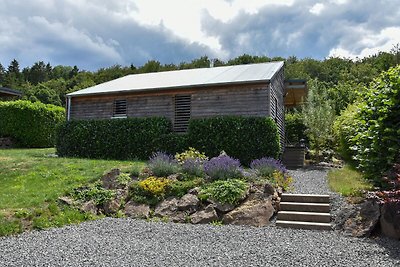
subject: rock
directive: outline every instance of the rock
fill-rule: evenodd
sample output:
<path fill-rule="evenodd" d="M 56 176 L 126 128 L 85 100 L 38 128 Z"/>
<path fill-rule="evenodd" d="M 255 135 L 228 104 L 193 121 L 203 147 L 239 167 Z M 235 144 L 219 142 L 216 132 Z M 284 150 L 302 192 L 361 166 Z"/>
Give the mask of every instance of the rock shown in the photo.
<path fill-rule="evenodd" d="M 83 203 L 81 207 L 81 210 L 86 213 L 90 213 L 94 215 L 98 214 L 98 209 L 96 205 L 93 200 L 90 200 L 90 201 Z"/>
<path fill-rule="evenodd" d="M 234 209 L 235 207 L 235 205 L 227 203 L 223 204 L 215 200 L 211 199 L 208 200 L 213 204 L 213 207 L 218 211 L 222 213 L 226 213 Z"/>
<path fill-rule="evenodd" d="M 209 204 L 204 210 L 195 212 L 195 213 L 190 216 L 190 219 L 191 223 L 196 224 L 206 224 L 219 219 L 217 214 L 212 204 Z"/>
<path fill-rule="evenodd" d="M 190 189 L 188 192 L 188 194 L 198 195 L 199 194 L 201 189 L 199 188 L 201 187 L 197 187 Z"/>
<path fill-rule="evenodd" d="M 181 179 L 182 178 L 182 174 L 178 173 L 176 174 L 172 174 L 167 177 L 167 179 L 171 180 L 172 181 L 177 181 Z"/>
<path fill-rule="evenodd" d="M 103 208 L 105 214 L 107 215 L 116 214 L 118 212 L 121 203 L 117 199 L 113 199 L 104 203 Z"/>
<path fill-rule="evenodd" d="M 177 204 L 178 206 L 179 199 L 174 197 L 172 197 L 164 200 L 156 206 L 154 214 L 159 217 L 170 217 L 175 214 L 178 210 Z"/>
<path fill-rule="evenodd" d="M 75 205 L 75 200 L 67 196 L 62 196 L 64 197 L 59 197 L 58 200 L 61 204 L 63 204 L 71 206 Z"/>
<path fill-rule="evenodd" d="M 117 182 L 117 178 L 120 174 L 120 169 L 112 169 L 111 171 L 104 175 L 101 179 L 103 186 L 106 189 L 116 189 L 121 188 L 121 185 Z"/>
<path fill-rule="evenodd" d="M 241 205 L 235 209 L 228 213 L 224 215 L 223 220 L 224 224 L 246 225 L 255 226 L 259 227 L 268 225 L 270 219 L 273 215 L 275 211 L 270 199 L 263 200 L 257 199 L 252 199 L 246 201 Z"/>
<path fill-rule="evenodd" d="M 147 205 L 143 204 L 139 204 L 132 201 L 130 201 L 126 203 L 124 208 L 124 212 L 126 216 L 134 218 L 149 218 L 150 216 L 150 207 Z"/>
<path fill-rule="evenodd" d="M 347 234 L 356 237 L 368 237 L 375 228 L 379 220 L 380 214 L 380 209 L 379 205 L 376 201 L 372 200 L 368 200 L 360 204 L 353 206 L 349 205 L 345 207 L 340 211 L 336 217 L 335 222 L 335 230 L 343 230 Z"/>
<path fill-rule="evenodd" d="M 392 238 L 399 239 L 400 239 L 400 203 L 398 202 L 387 202 L 389 203 L 384 203 L 382 207 L 381 206 L 381 211 L 380 224 L 382 233 L 387 236 Z"/>
<path fill-rule="evenodd" d="M 196 195 L 190 194 L 186 194 L 178 201 L 177 206 L 178 210 L 182 211 L 186 211 L 190 214 L 194 212 L 198 209 L 200 202 L 200 201 Z"/>
<path fill-rule="evenodd" d="M 264 186 L 264 190 L 263 190 L 265 195 L 269 196 L 270 195 L 274 195 L 276 193 L 275 189 L 271 184 L 267 183 Z"/>

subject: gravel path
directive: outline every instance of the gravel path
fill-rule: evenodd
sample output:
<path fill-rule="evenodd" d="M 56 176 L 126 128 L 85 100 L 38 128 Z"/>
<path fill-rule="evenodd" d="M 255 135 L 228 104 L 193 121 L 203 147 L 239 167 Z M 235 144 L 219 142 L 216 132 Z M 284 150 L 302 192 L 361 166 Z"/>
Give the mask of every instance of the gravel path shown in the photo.
<path fill-rule="evenodd" d="M 368 239 L 361 239 L 346 237 L 338 232 L 283 229 L 272 226 L 261 228 L 247 227 L 199 225 L 148 222 L 141 220 L 105 218 L 106 219 L 55 229 L 25 233 L 15 237 L 0 238 L 0 266 L 192 266 L 354 266 L 400 266 L 400 242 L 384 238 Z M 307 193 L 328 193 L 334 197 L 338 197 L 330 192 L 326 184 L 326 170 L 297 170 L 290 173 L 295 177 L 294 192 Z"/>

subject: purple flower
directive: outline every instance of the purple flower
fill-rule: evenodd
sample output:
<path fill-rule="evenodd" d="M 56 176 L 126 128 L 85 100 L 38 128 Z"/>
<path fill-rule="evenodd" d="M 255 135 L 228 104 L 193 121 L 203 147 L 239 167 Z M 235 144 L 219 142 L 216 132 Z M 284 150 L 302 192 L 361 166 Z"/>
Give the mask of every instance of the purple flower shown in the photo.
<path fill-rule="evenodd" d="M 230 179 L 239 178 L 243 176 L 239 160 L 230 157 L 226 155 L 221 155 L 211 159 L 204 164 L 204 170 L 207 175 L 213 180 L 225 180 Z"/>
<path fill-rule="evenodd" d="M 250 164 L 250 168 L 256 171 L 262 176 L 271 176 L 274 171 L 278 171 L 282 173 L 282 174 L 286 174 L 287 173 L 287 169 L 285 167 L 280 161 L 273 158 L 268 157 L 264 157 L 264 158 L 253 160 Z"/>
<path fill-rule="evenodd" d="M 163 152 L 156 152 L 150 158 L 148 164 L 148 166 L 155 176 L 160 177 L 165 177 L 169 175 L 173 174 L 179 171 L 179 167 L 178 163 L 174 158 L 174 157 Z"/>
<path fill-rule="evenodd" d="M 204 161 L 198 158 L 189 158 L 185 160 L 181 167 L 183 172 L 194 176 L 200 177 L 204 176 L 203 163 Z"/>

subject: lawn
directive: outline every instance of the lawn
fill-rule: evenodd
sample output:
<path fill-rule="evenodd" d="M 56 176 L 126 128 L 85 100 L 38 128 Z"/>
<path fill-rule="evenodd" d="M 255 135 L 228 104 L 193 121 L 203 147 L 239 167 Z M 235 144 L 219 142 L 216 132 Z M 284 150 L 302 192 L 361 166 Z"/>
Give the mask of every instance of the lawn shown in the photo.
<path fill-rule="evenodd" d="M 328 172 L 328 181 L 330 188 L 334 191 L 338 192 L 344 196 L 357 196 L 361 195 L 364 190 L 371 190 L 373 187 L 373 185 L 365 179 L 361 173 L 350 166 L 346 165 L 341 169 L 335 169 Z"/>
<path fill-rule="evenodd" d="M 6 219 L 15 222 L 19 217 L 26 221 L 26 218 L 38 221 L 49 219 L 46 215 L 48 210 L 52 213 L 64 216 L 72 211 L 65 210 L 65 212 L 55 209 L 54 204 L 58 197 L 61 196 L 73 188 L 93 181 L 100 178 L 104 173 L 114 168 L 119 168 L 123 171 L 128 172 L 139 165 L 145 165 L 141 162 L 104 160 L 96 160 L 69 158 L 59 158 L 54 156 L 55 149 L 51 148 L 47 149 L 20 149 L 0 150 L 0 236 L 8 233 L 9 226 L 6 227 Z M 70 216 L 78 216 L 76 213 Z M 74 221 L 67 218 L 66 221 Z"/>

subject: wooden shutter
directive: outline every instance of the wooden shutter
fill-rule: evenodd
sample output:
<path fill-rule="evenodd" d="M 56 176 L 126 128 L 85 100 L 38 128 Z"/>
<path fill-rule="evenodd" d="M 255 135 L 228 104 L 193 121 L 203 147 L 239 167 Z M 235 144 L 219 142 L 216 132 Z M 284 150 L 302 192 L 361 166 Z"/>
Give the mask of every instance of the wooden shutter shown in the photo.
<path fill-rule="evenodd" d="M 182 133 L 187 131 L 191 113 L 191 95 L 176 95 L 175 98 L 175 110 L 174 127 L 174 131 L 176 132 L 180 132 Z"/>
<path fill-rule="evenodd" d="M 127 115 L 127 100 L 125 99 L 116 99 L 118 100 L 114 100 L 113 111 L 113 117 L 117 117 L 115 118 L 122 117 L 126 117 Z"/>

